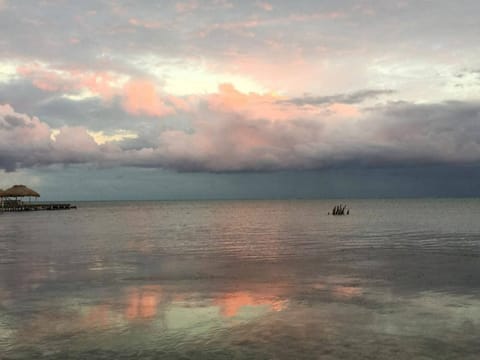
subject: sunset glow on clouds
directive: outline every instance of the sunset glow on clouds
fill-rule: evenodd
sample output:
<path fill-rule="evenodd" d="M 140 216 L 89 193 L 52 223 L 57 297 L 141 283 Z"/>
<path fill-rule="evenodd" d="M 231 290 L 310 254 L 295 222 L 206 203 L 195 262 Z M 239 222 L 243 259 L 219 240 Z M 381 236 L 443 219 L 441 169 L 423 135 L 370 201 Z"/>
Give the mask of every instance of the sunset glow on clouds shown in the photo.
<path fill-rule="evenodd" d="M 80 164 L 104 167 L 130 166 L 188 171 L 222 172 L 321 169 L 333 166 L 408 166 L 422 164 L 471 164 L 480 161 L 480 67 L 479 28 L 475 15 L 480 9 L 476 1 L 464 1 L 457 5 L 446 1 L 432 2 L 312 1 L 256 1 L 212 0 L 148 2 L 84 1 L 78 3 L 46 1 L 7 1 L 1 2 L 0 17 L 3 37 L 0 49 L 0 168 L 9 171 L 58 165 Z"/>

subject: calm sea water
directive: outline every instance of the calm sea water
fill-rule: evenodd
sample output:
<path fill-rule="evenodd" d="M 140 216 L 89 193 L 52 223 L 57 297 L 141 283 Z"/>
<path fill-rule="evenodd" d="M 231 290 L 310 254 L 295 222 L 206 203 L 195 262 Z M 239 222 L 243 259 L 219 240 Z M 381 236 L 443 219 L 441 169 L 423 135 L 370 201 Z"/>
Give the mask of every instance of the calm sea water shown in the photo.
<path fill-rule="evenodd" d="M 348 217 L 327 216 L 336 201 L 308 201 L 130 202 L 80 203 L 77 210 L 52 212 L 6 213 L 0 215 L 0 359 L 136 359 L 140 358 L 163 359 L 479 359 L 480 352 L 480 200 L 365 200 L 347 201 L 353 211 Z"/>

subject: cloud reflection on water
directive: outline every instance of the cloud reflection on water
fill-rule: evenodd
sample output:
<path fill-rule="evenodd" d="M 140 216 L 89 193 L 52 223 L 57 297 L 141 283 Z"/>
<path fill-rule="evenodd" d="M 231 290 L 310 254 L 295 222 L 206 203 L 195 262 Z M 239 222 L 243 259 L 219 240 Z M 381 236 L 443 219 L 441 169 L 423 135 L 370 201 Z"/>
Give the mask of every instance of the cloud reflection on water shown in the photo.
<path fill-rule="evenodd" d="M 156 317 L 158 310 L 158 306 L 162 298 L 162 288 L 157 285 L 150 285 L 148 286 L 143 286 L 136 288 L 129 288 L 127 298 L 127 307 L 125 311 L 125 316 L 128 320 L 143 319 L 150 319 Z"/>
<path fill-rule="evenodd" d="M 286 300 L 282 300 L 274 296 L 270 295 L 264 296 L 260 294 L 256 294 L 245 291 L 236 291 L 234 292 L 227 293 L 215 299 L 214 303 L 220 307 L 221 314 L 225 317 L 234 317 L 245 307 L 264 307 L 271 311 L 282 311 L 286 306 Z"/>

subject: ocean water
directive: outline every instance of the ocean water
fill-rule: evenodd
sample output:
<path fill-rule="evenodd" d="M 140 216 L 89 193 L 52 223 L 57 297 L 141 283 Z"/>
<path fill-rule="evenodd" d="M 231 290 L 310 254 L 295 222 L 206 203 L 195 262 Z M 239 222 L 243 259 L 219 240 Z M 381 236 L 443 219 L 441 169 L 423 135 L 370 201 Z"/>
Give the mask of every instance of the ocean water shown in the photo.
<path fill-rule="evenodd" d="M 342 217 L 327 216 L 336 201 L 238 201 L 77 203 L 79 209 L 67 211 L 0 214 L 0 359 L 417 359 L 479 359 L 480 353 L 480 200 L 451 199 L 419 200 L 348 200 L 352 214 Z"/>

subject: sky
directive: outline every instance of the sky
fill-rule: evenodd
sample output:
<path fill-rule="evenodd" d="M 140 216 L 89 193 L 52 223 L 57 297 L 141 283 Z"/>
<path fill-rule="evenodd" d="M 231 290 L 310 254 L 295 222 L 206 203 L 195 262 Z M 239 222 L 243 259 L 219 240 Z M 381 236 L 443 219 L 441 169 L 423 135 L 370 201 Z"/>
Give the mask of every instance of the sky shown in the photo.
<path fill-rule="evenodd" d="M 274 1 L 196 0 L 179 1 L 127 0 L 68 1 L 56 0 L 0 0 L 0 121 L 0 189 L 21 183 L 37 189 L 44 199 L 60 200 L 278 198 L 367 197 L 480 196 L 480 130 L 480 2 L 473 0 L 456 1 L 278 0 Z"/>

